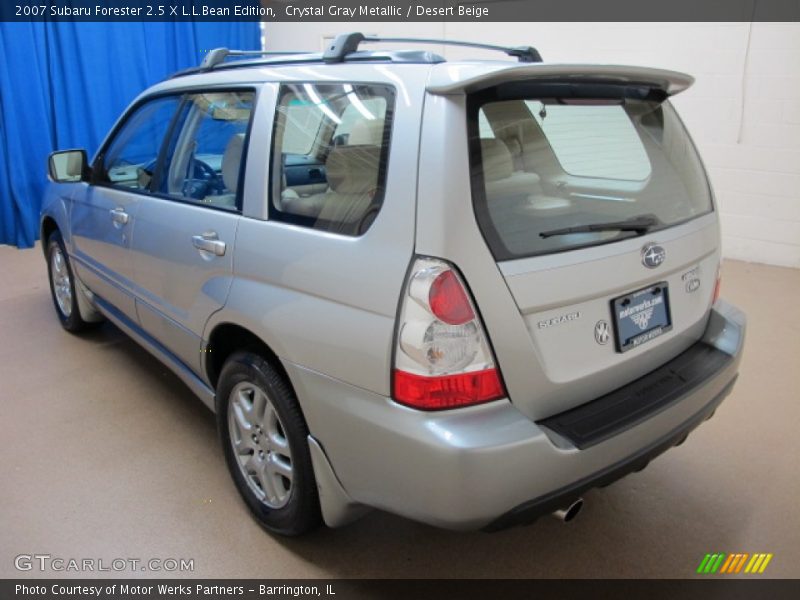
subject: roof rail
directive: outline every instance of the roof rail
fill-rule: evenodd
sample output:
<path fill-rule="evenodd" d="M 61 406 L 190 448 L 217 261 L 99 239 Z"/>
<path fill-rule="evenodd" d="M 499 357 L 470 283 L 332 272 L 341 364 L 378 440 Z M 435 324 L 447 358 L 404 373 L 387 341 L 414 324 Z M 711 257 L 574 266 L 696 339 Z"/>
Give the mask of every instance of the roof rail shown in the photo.
<path fill-rule="evenodd" d="M 542 62 L 542 57 L 536 48 L 528 46 L 509 47 L 463 41 L 432 38 L 415 38 L 366 36 L 358 32 L 339 34 L 323 54 L 323 60 L 330 63 L 343 62 L 348 54 L 356 52 L 360 43 L 377 43 L 381 42 L 402 43 L 421 43 L 468 47 L 502 52 L 510 56 L 516 57 L 519 62 L 529 63 L 534 62 Z"/>
<path fill-rule="evenodd" d="M 421 62 L 433 63 L 445 61 L 441 56 L 422 51 L 384 52 L 359 52 L 359 45 L 363 43 L 415 43 L 444 45 L 475 48 L 503 52 L 523 63 L 542 62 L 542 57 L 536 49 L 530 46 L 508 47 L 462 41 L 431 38 L 414 38 L 366 36 L 359 32 L 352 32 L 338 35 L 322 54 L 305 51 L 265 51 L 233 50 L 226 48 L 216 48 L 209 51 L 199 66 L 183 70 L 172 75 L 173 78 L 213 70 L 217 68 L 231 68 L 253 66 L 261 64 L 289 64 L 313 62 L 339 63 L 348 60 L 389 60 L 395 62 Z M 240 61 L 241 64 L 232 63 L 223 65 L 229 57 L 262 57 L 274 56 L 279 58 L 263 61 Z"/>
<path fill-rule="evenodd" d="M 228 57 L 243 56 L 269 56 L 273 55 L 278 56 L 289 55 L 308 54 L 308 51 L 250 51 L 232 50 L 222 47 L 213 49 L 208 52 L 199 66 L 199 70 L 211 70 L 225 61 Z"/>
<path fill-rule="evenodd" d="M 262 66 L 285 66 L 302 64 L 319 63 L 323 62 L 323 53 L 289 52 L 246 52 L 240 53 L 222 48 L 213 50 L 209 54 L 216 54 L 203 61 L 202 65 L 182 70 L 172 74 L 170 79 L 219 70 L 223 70 Z M 431 64 L 446 62 L 444 58 L 431 52 L 410 50 L 412 51 L 385 51 L 367 52 L 363 51 L 352 53 L 347 56 L 347 62 L 389 61 L 393 63 L 420 64 L 424 63 Z M 275 55 L 261 60 L 241 60 L 225 62 L 226 56 L 248 55 L 246 54 L 263 55 Z"/>

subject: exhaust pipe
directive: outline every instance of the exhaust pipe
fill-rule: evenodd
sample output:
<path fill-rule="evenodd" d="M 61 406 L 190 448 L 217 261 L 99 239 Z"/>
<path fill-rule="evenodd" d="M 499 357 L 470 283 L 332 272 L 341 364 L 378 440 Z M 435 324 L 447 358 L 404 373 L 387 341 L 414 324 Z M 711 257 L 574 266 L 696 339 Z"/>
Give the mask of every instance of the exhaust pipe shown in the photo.
<path fill-rule="evenodd" d="M 584 502 L 582 498 L 578 498 L 566 507 L 562 509 L 557 510 L 552 513 L 553 516 L 565 523 L 572 521 L 579 513 L 583 506 Z"/>

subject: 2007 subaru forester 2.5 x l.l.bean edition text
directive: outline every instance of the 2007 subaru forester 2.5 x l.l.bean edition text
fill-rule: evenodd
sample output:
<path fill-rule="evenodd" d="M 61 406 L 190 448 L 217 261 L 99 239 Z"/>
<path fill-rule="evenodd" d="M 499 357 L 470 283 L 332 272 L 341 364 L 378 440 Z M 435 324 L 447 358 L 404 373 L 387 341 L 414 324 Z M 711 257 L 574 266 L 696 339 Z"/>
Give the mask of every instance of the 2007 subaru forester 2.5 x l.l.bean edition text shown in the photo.
<path fill-rule="evenodd" d="M 446 528 L 494 530 L 554 512 L 569 520 L 580 509 L 582 493 L 640 469 L 713 414 L 736 380 L 745 331 L 744 314 L 719 299 L 720 225 L 704 167 L 669 98 L 691 86 L 690 75 L 641 67 L 543 63 L 533 47 L 498 48 L 518 60 L 451 62 L 425 51 L 370 51 L 360 47 L 376 39 L 346 33 L 320 54 L 253 56 L 218 48 L 202 64 L 144 92 L 122 116 L 90 163 L 81 149 L 53 153 L 40 227 L 56 312 L 65 329 L 75 332 L 106 318 L 171 368 L 216 413 L 224 452 L 235 484 L 258 522 L 273 532 L 296 536 L 322 523 L 339 527 L 373 507 Z"/>

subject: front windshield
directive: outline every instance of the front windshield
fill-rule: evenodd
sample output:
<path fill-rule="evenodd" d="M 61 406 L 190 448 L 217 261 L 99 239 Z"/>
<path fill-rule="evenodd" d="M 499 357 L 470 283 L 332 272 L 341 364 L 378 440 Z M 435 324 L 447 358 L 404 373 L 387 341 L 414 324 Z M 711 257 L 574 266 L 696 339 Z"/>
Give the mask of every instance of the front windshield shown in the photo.
<path fill-rule="evenodd" d="M 669 102 L 634 98 L 583 98 L 578 94 L 567 98 L 551 97 L 483 101 L 470 111 L 470 145 L 473 169 L 473 192 L 478 221 L 497 260 L 503 260 L 569 250 L 575 248 L 617 241 L 641 234 L 644 229 L 612 226 L 627 221 L 651 223 L 648 232 L 681 223 L 712 211 L 708 182 L 695 148 Z M 611 224 L 607 230 L 574 232 L 573 228 Z"/>

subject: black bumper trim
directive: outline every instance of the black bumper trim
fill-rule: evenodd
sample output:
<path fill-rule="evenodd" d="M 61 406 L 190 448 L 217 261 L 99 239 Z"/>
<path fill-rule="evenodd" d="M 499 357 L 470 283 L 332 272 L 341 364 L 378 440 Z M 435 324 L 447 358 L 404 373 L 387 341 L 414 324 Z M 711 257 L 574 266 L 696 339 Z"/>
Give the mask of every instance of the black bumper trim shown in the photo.
<path fill-rule="evenodd" d="M 605 486 L 633 472 L 641 470 L 652 460 L 672 447 L 682 442 L 690 432 L 711 416 L 716 409 L 730 392 L 738 376 L 736 374 L 714 398 L 693 416 L 651 445 L 630 456 L 595 473 L 553 492 L 519 505 L 493 521 L 483 529 L 488 532 L 501 530 L 512 526 L 530 523 L 540 516 L 549 514 L 568 505 L 590 489 Z"/>
<path fill-rule="evenodd" d="M 618 389 L 587 403 L 538 422 L 542 426 L 560 435 L 578 448 L 583 450 L 612 437 L 646 420 L 680 400 L 692 389 L 701 385 L 733 361 L 733 357 L 703 342 L 698 342 L 676 357 L 650 373 Z"/>

